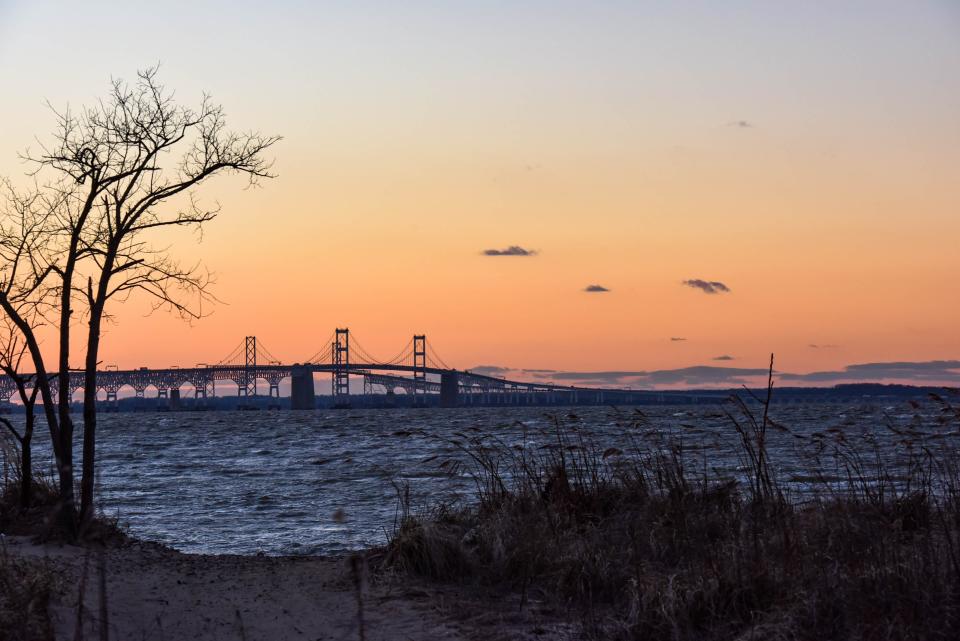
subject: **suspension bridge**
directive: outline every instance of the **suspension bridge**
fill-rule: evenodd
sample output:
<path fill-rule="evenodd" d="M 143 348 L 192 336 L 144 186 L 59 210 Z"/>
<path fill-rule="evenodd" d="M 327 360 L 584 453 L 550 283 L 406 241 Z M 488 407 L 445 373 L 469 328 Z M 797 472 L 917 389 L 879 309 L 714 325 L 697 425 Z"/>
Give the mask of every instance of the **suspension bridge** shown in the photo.
<path fill-rule="evenodd" d="M 97 394 L 109 404 L 116 404 L 121 390 L 130 389 L 138 397 L 145 397 L 148 389 L 153 388 L 160 399 L 178 400 L 184 387 L 192 388 L 195 400 L 208 399 L 217 395 L 217 384 L 235 386 L 241 401 L 259 397 L 262 387 L 270 398 L 279 398 L 281 381 L 290 380 L 290 406 L 294 409 L 313 409 L 317 404 L 315 374 L 329 374 L 332 406 L 349 407 L 351 403 L 350 378 L 362 378 L 364 395 L 379 394 L 394 395 L 398 389 L 411 397 L 413 405 L 437 404 L 443 407 L 470 405 L 496 405 L 608 403 L 634 403 L 640 396 L 658 393 L 610 388 L 581 387 L 513 380 L 452 368 L 443 361 L 423 333 L 414 335 L 392 359 L 374 357 L 347 328 L 337 328 L 318 352 L 300 362 L 284 365 L 254 336 L 247 336 L 224 358 L 214 363 L 200 363 L 193 367 L 141 368 L 126 370 L 110 367 L 97 371 Z M 6 376 L 0 376 L 0 401 L 9 401 L 16 393 L 15 383 Z M 70 397 L 83 388 L 83 372 L 70 373 Z M 51 382 L 53 394 L 60 394 L 55 377 Z"/>

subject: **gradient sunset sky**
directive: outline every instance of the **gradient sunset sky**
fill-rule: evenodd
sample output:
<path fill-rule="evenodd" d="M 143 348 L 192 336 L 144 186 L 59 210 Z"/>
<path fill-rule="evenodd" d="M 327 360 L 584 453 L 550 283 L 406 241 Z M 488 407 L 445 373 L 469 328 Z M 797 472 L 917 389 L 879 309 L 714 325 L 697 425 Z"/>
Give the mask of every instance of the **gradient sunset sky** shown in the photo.
<path fill-rule="evenodd" d="M 540 369 L 547 379 L 638 386 L 709 386 L 754 379 L 774 351 L 786 385 L 867 380 L 960 383 L 960 4 L 954 0 L 901 2 L 204 2 L 0 2 L 0 174 L 26 184 L 17 154 L 51 133 L 55 122 L 44 104 L 80 106 L 106 94 L 110 77 L 134 78 L 136 70 L 160 63 L 160 78 L 185 104 L 196 104 L 204 90 L 225 106 L 231 126 L 285 137 L 273 150 L 278 178 L 253 191 L 230 179 L 210 183 L 199 194 L 224 208 L 202 237 L 157 238 L 184 259 L 200 258 L 218 275 L 214 293 L 224 302 L 192 327 L 135 299 L 116 308 L 101 353 L 119 367 L 185 365 L 219 360 L 246 335 L 255 335 L 277 356 L 292 363 L 318 351 L 335 326 L 348 326 L 370 351 L 392 357 L 414 333 L 425 333 L 445 361 L 458 368 Z"/>

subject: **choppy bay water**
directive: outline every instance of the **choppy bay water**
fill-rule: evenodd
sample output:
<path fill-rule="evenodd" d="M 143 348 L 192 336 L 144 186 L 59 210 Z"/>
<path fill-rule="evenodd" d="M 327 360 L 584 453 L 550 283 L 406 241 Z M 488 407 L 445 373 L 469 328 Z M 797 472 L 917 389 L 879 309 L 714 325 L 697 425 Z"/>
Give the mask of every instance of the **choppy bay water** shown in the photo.
<path fill-rule="evenodd" d="M 335 554 L 383 542 L 393 523 L 397 506 L 395 484 L 408 482 L 415 506 L 437 500 L 469 500 L 474 486 L 468 465 L 451 475 L 452 461 L 469 462 L 457 445 L 472 436 L 489 433 L 508 447 L 535 451 L 556 442 L 555 420 L 600 448 L 617 447 L 629 452 L 654 452 L 668 442 L 682 443 L 689 469 L 713 477 L 742 476 L 744 467 L 737 432 L 721 406 L 687 406 L 630 408 L 490 408 L 227 412 L 129 413 L 101 415 L 99 433 L 99 502 L 104 513 L 118 517 L 136 537 L 162 542 L 185 552 L 256 554 Z M 956 425 L 936 425 L 936 408 L 918 410 L 905 404 L 892 406 L 812 404 L 774 406 L 773 418 L 791 431 L 769 430 L 770 452 L 780 479 L 801 489 L 811 476 L 810 444 L 818 438 L 846 434 L 870 437 L 885 457 L 894 463 L 902 454 L 902 430 L 919 430 L 940 442 L 958 440 Z M 45 425 L 38 425 L 36 464 L 51 468 Z"/>

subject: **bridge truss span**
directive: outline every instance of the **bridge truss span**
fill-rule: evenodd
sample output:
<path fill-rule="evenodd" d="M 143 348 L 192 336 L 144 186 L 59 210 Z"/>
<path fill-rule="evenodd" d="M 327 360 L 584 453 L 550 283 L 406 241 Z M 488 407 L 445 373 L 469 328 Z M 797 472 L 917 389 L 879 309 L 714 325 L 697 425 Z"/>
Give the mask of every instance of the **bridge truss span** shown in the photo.
<path fill-rule="evenodd" d="M 148 388 L 155 388 L 158 398 L 179 398 L 181 387 L 190 386 L 196 399 L 205 399 L 216 395 L 217 385 L 236 386 L 238 397 L 249 399 L 259 395 L 259 382 L 265 382 L 268 397 L 280 397 L 281 382 L 290 378 L 292 388 L 291 401 L 293 406 L 310 406 L 313 402 L 317 374 L 327 374 L 331 379 L 330 390 L 334 405 L 350 405 L 350 379 L 362 378 L 364 394 L 394 394 L 398 389 L 411 397 L 414 405 L 426 404 L 427 396 L 439 396 L 440 405 L 449 406 L 477 404 L 524 404 L 545 401 L 579 403 L 585 394 L 597 402 L 628 402 L 635 391 L 564 386 L 537 382 L 509 380 L 449 367 L 438 355 L 424 334 L 415 334 L 392 359 L 381 359 L 374 356 L 345 328 L 338 328 L 331 335 L 326 347 L 304 361 L 286 364 L 273 356 L 255 336 L 246 336 L 228 356 L 214 363 L 200 363 L 192 367 L 182 367 L 121 369 L 109 367 L 97 373 L 97 393 L 102 393 L 108 402 L 116 402 L 122 390 L 131 389 L 137 397 L 144 397 Z M 0 401 L 8 401 L 16 394 L 16 386 L 7 376 L 0 376 Z M 83 388 L 83 372 L 70 373 L 70 394 Z M 302 403 L 298 400 L 297 385 L 309 387 Z"/>

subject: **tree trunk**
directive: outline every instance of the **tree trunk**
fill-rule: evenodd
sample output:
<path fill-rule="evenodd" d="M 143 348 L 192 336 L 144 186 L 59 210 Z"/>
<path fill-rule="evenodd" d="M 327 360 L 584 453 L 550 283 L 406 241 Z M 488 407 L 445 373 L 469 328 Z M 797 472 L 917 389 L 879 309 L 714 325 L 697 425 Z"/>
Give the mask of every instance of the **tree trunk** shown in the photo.
<path fill-rule="evenodd" d="M 70 325 L 72 313 L 72 281 L 75 269 L 77 248 L 79 243 L 79 233 L 73 232 L 62 277 L 62 284 L 59 329 L 58 396 L 60 446 L 59 490 L 60 504 L 58 522 L 69 540 L 75 540 L 78 531 L 75 504 L 75 496 L 73 470 L 73 437 L 74 427 L 70 411 L 70 373 L 69 369 L 70 343 Z"/>
<path fill-rule="evenodd" d="M 75 497 L 73 471 L 73 434 L 74 428 L 70 410 L 69 341 L 70 306 L 69 292 L 63 295 L 60 334 L 60 352 L 58 376 L 58 409 L 60 464 L 59 470 L 60 516 L 59 521 L 69 539 L 74 539 L 76 534 Z"/>
<path fill-rule="evenodd" d="M 97 385 L 96 381 L 101 321 L 106 298 L 107 279 L 102 277 L 98 298 L 90 310 L 89 328 L 84 376 L 83 429 L 83 446 L 80 521 L 85 525 L 94 514 L 94 492 L 97 418 L 96 413 L 96 401 Z M 112 261 L 108 255 L 106 266 L 112 269 Z"/>
<path fill-rule="evenodd" d="M 26 412 L 24 434 L 21 443 L 21 469 L 20 506 L 22 510 L 26 510 L 32 505 L 32 441 L 34 417 L 34 409 L 32 405 L 25 408 Z"/>
<path fill-rule="evenodd" d="M 34 384 L 38 386 L 43 404 L 58 470 L 61 468 L 58 416 L 53 401 L 47 372 L 36 335 L 30 326 L 4 296 L 0 296 L 0 307 L 21 331 L 25 340 L 35 368 L 35 379 Z"/>
<path fill-rule="evenodd" d="M 96 443 L 96 364 L 96 360 L 99 344 L 99 317 L 95 334 L 92 319 L 87 355 L 87 362 L 84 381 L 83 425 L 83 453 L 82 464 L 80 524 L 86 524 L 93 514 Z"/>

